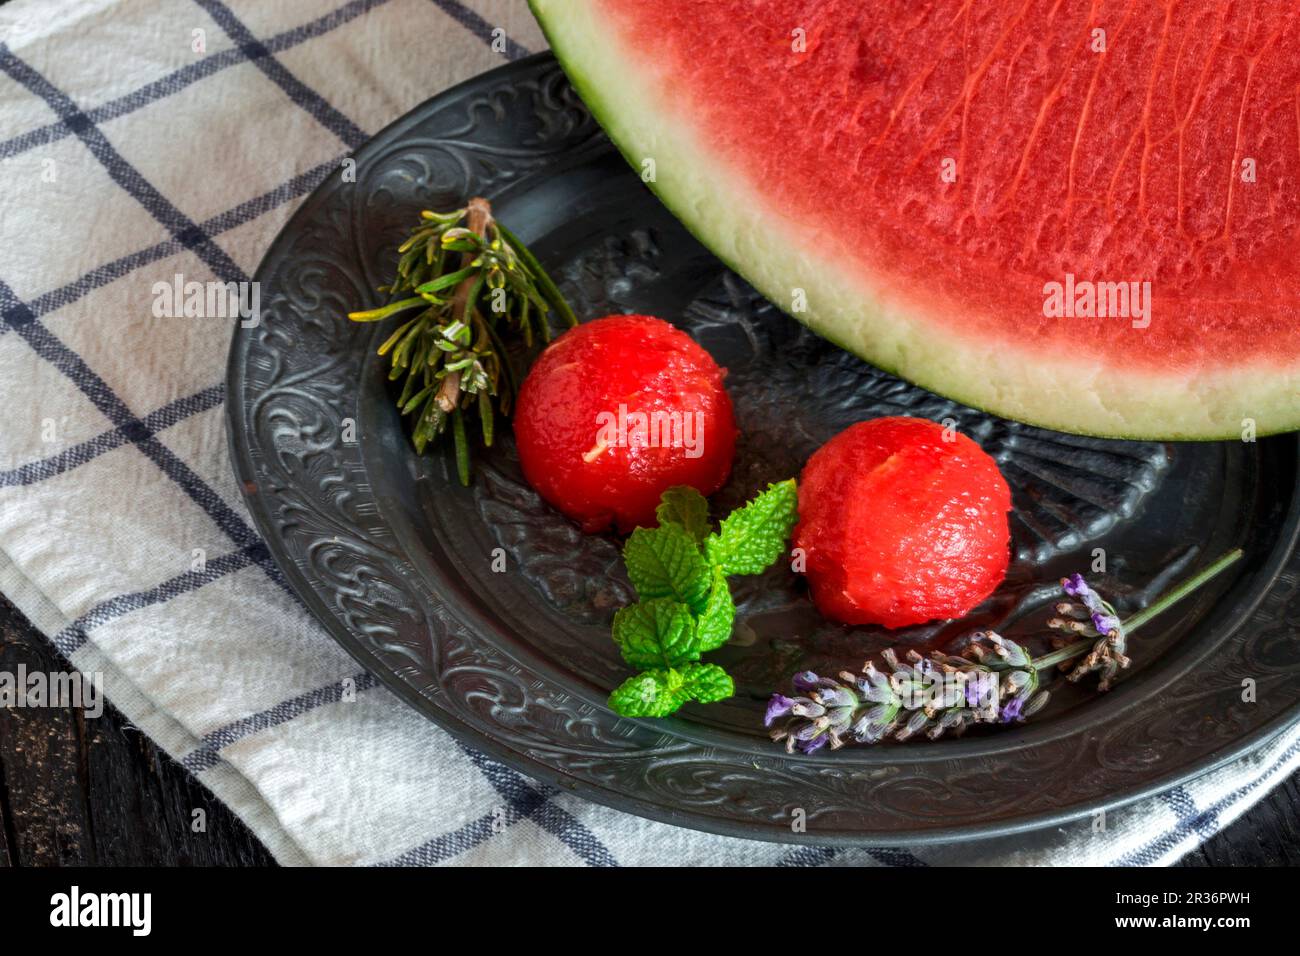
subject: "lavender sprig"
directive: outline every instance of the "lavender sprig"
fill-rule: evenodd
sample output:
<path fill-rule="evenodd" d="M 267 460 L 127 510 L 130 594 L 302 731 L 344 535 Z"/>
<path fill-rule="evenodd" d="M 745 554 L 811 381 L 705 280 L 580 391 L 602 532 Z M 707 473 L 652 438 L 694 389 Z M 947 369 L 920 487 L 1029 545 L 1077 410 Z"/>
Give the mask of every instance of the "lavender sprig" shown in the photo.
<path fill-rule="evenodd" d="M 902 661 L 893 649 L 882 653 L 883 670 L 868 660 L 859 675 L 843 671 L 836 680 L 807 671 L 794 675 L 794 697 L 774 693 L 766 710 L 765 727 L 783 720 L 770 734 L 775 741 L 784 741 L 788 752 L 812 753 L 827 745 L 834 750 L 850 741 L 872 745 L 888 738 L 903 741 L 920 734 L 934 740 L 946 733 L 959 734 L 972 724 L 1022 722 L 1046 705 L 1050 693 L 1040 687 L 1040 673 L 1056 666 L 1069 667 L 1068 680 L 1077 681 L 1091 672 L 1100 673 L 1099 690 L 1108 690 L 1117 672 L 1128 666 L 1126 638 L 1136 629 L 1212 579 L 1243 556 L 1240 548 L 1228 553 L 1124 622 L 1078 573 L 1062 580 L 1062 590 L 1080 603 L 1060 602 L 1049 627 L 1081 638 L 1036 659 L 1019 644 L 989 630 L 972 633 L 961 657 L 934 651 L 928 659 L 910 650 Z"/>
<path fill-rule="evenodd" d="M 1076 682 L 1091 672 L 1100 672 L 1099 690 L 1108 691 L 1118 670 L 1129 667 L 1130 659 L 1126 655 L 1126 630 L 1112 606 L 1103 600 L 1087 584 L 1081 575 L 1077 573 L 1060 581 L 1066 594 L 1079 599 L 1083 605 L 1083 611 L 1076 605 L 1065 602 L 1057 605 L 1056 611 L 1063 616 L 1049 620 L 1049 626 L 1059 630 L 1082 633 L 1097 638 L 1090 652 L 1069 673 L 1068 680 Z M 1086 627 L 1080 631 L 1076 624 L 1085 613 L 1090 620 L 1091 630 Z"/>

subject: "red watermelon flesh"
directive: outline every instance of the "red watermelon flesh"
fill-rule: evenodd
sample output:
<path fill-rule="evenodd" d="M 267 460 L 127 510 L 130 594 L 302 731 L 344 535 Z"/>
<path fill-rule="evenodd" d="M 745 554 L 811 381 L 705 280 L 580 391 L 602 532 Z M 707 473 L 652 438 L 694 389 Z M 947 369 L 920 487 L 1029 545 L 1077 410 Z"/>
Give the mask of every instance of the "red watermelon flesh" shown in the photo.
<path fill-rule="evenodd" d="M 688 485 L 709 496 L 724 484 L 730 472 L 737 435 L 731 402 L 722 382 L 726 373 L 698 343 L 660 318 L 636 315 L 612 315 L 568 329 L 539 355 L 519 389 L 513 428 L 523 474 L 541 496 L 592 533 L 613 527 L 626 534 L 638 526 L 653 527 L 662 493 L 674 485 Z M 640 430 L 627 422 L 641 416 Z M 622 418 L 621 432 L 613 423 Z"/>
<path fill-rule="evenodd" d="M 784 309 L 865 358 L 943 393 L 1012 417 L 1082 432 L 1157 437 L 1236 437 L 1246 418 L 1268 432 L 1300 426 L 1300 17 L 1286 4 L 863 2 L 859 0 L 598 0 L 579 4 L 534 0 L 534 7 L 564 65 L 630 160 L 655 159 L 654 188 L 693 231 Z M 1131 316 L 1044 315 L 1049 284 L 1150 282 L 1150 324 Z M 791 305 L 796 287 L 808 297 L 807 313 Z M 613 53 L 578 45 L 597 35 Z M 604 65 L 621 58 L 625 75 Z"/>
<path fill-rule="evenodd" d="M 990 595 L 1004 578 L 1008 564 L 1010 491 L 994 460 L 969 438 L 923 418 L 889 417 L 857 423 L 831 439 L 810 458 L 799 479 L 799 522 L 793 533 L 794 546 L 803 550 L 810 589 L 818 609 L 830 619 L 850 624 L 879 624 L 893 628 L 964 615 Z"/>

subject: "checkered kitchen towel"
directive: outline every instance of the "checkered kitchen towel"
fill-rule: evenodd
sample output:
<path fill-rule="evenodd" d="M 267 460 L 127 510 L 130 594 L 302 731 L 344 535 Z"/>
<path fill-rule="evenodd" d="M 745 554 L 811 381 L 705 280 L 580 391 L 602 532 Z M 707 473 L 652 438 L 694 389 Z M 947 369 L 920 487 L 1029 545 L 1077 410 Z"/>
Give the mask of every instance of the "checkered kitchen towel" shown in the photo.
<path fill-rule="evenodd" d="M 1227 823 L 1300 764 L 1300 733 L 1292 732 L 1247 760 L 1112 817 L 1108 832 L 1096 836 L 1087 822 L 1006 841 L 945 848 L 835 851 L 752 843 L 652 823 L 556 792 L 456 743 L 366 676 L 279 585 L 241 503 L 225 450 L 222 379 L 232 323 L 154 319 L 152 285 L 175 276 L 245 280 L 299 201 L 372 133 L 444 87 L 544 46 L 523 0 L 128 0 L 17 0 L 0 8 L 0 398 L 0 587 L 82 671 L 101 673 L 111 701 L 230 805 L 285 864 L 651 864 L 788 863 L 1167 863 Z M 340 691 L 350 677 L 361 691 L 349 702 Z M 196 548 L 209 557 L 201 569 L 192 564 Z"/>

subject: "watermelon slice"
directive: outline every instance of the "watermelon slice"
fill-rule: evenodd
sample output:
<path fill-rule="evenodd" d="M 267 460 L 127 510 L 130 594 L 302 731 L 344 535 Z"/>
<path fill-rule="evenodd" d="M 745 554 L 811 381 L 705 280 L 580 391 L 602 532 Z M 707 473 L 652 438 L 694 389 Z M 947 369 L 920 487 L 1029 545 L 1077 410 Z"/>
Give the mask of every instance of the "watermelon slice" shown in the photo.
<path fill-rule="evenodd" d="M 533 10 L 573 83 L 629 161 L 692 232 L 772 301 L 824 336 L 874 364 L 947 396 L 1000 415 L 1067 431 L 1121 437 L 1210 439 L 1300 428 L 1300 21 L 1285 5 L 1193 4 L 1177 11 L 1156 3 L 997 3 L 834 0 L 531 0 Z"/>

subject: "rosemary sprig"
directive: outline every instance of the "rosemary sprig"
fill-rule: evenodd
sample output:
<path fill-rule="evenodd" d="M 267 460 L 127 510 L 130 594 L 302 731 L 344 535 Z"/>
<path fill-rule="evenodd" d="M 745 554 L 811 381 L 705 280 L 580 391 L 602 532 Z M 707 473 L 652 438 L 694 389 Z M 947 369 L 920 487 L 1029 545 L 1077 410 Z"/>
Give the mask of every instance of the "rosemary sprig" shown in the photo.
<path fill-rule="evenodd" d="M 837 680 L 806 671 L 794 676 L 795 698 L 776 693 L 769 702 L 764 724 L 787 718 L 770 734 L 774 740 L 784 741 L 787 749 L 811 753 L 828 744 L 834 750 L 848 741 L 871 744 L 890 738 L 901 741 L 922 733 L 930 739 L 964 731 L 969 725 L 982 722 L 1020 722 L 1043 708 L 1050 694 L 1040 687 L 1040 673 L 1056 666 L 1063 669 L 1072 683 L 1093 672 L 1100 674 L 1099 690 L 1106 691 L 1117 672 L 1129 665 L 1126 642 L 1133 631 L 1207 583 L 1243 556 L 1238 548 L 1226 554 L 1125 621 L 1077 574 L 1061 580 L 1062 590 L 1080 603 L 1060 602 L 1048 627 L 1080 638 L 1035 658 L 1024 647 L 989 630 L 973 633 L 962 657 L 934 651 L 929 659 L 909 650 L 902 661 L 893 649 L 882 653 L 883 671 L 869 660 L 858 675 L 843 671 Z"/>
<path fill-rule="evenodd" d="M 454 439 L 459 480 L 467 486 L 471 477 L 467 418 L 477 416 L 483 444 L 491 447 L 495 432 L 495 414 L 510 415 L 518 380 L 505 348 L 508 333 L 518 336 L 531 348 L 535 333 L 549 343 L 552 311 L 567 327 L 578 324 L 575 315 L 536 258 L 511 232 L 493 218 L 488 200 L 475 197 L 465 207 L 445 213 L 422 211 L 420 223 L 398 250 L 400 256 L 393 284 L 379 288 L 393 300 L 380 308 L 349 313 L 348 318 L 359 322 L 377 322 L 414 309 L 422 310 L 396 328 L 377 351 L 390 359 L 389 381 L 404 380 L 397 399 L 398 409 L 412 420 L 412 440 L 418 454 L 450 425 Z"/>

